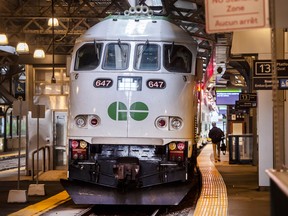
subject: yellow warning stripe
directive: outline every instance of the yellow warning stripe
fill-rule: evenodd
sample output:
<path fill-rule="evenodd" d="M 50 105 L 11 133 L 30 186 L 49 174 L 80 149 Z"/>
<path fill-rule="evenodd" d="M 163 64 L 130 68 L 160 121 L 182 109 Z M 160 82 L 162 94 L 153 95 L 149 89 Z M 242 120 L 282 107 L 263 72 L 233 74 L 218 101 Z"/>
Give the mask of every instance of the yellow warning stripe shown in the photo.
<path fill-rule="evenodd" d="M 32 205 L 29 206 L 11 214 L 8 215 L 10 216 L 35 216 L 40 215 L 48 211 L 65 202 L 66 202 L 71 199 L 69 195 L 66 191 L 63 191 L 49 198 Z"/>
<path fill-rule="evenodd" d="M 227 191 L 225 183 L 221 175 L 216 168 L 214 164 L 210 161 L 210 156 L 212 152 L 212 144 L 210 145 L 206 145 L 204 149 L 201 152 L 197 159 L 202 177 L 202 186 L 201 193 L 196 206 L 195 210 L 189 212 L 188 216 L 194 215 L 195 216 L 208 216 L 215 215 L 228 216 L 228 202 Z"/>

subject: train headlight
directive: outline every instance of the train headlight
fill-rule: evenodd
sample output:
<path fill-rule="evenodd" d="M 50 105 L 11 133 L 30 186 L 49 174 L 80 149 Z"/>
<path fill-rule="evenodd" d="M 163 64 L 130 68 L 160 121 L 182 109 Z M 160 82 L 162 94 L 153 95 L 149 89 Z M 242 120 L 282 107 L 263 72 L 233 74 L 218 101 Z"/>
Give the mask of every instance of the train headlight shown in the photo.
<path fill-rule="evenodd" d="M 180 141 L 177 145 L 177 149 L 181 151 L 183 151 L 185 148 L 185 143 L 181 142 Z"/>
<path fill-rule="evenodd" d="M 170 120 L 171 129 L 178 130 L 182 127 L 183 123 L 183 120 L 181 118 L 177 117 L 172 117 Z"/>
<path fill-rule="evenodd" d="M 100 124 L 100 120 L 99 116 L 93 115 L 90 117 L 90 125 L 94 127 L 98 126 Z"/>
<path fill-rule="evenodd" d="M 184 143 L 186 142 L 172 142 L 168 144 L 169 152 L 169 160 L 171 161 L 180 162 L 185 160 L 186 148 L 187 144 Z"/>
<path fill-rule="evenodd" d="M 173 142 L 169 144 L 169 150 L 172 151 L 176 149 L 176 143 Z"/>
<path fill-rule="evenodd" d="M 86 142 L 82 140 L 81 142 L 80 140 L 80 147 L 83 149 L 87 148 L 87 142 Z"/>
<path fill-rule="evenodd" d="M 70 140 L 69 141 L 70 145 L 71 157 L 72 160 L 86 160 L 89 156 L 88 147 L 89 149 L 89 143 L 83 140 L 77 140 L 72 139 Z"/>
<path fill-rule="evenodd" d="M 86 116 L 80 115 L 79 115 L 75 117 L 75 122 L 77 126 L 78 127 L 82 128 L 86 126 L 87 122 L 87 120 Z"/>
<path fill-rule="evenodd" d="M 157 128 L 161 128 L 162 129 L 167 127 L 167 125 L 168 119 L 165 117 L 161 117 L 157 118 L 155 123 Z"/>
<path fill-rule="evenodd" d="M 71 142 L 71 146 L 74 150 L 75 149 L 77 148 L 79 144 L 78 141 L 74 140 L 72 140 Z"/>

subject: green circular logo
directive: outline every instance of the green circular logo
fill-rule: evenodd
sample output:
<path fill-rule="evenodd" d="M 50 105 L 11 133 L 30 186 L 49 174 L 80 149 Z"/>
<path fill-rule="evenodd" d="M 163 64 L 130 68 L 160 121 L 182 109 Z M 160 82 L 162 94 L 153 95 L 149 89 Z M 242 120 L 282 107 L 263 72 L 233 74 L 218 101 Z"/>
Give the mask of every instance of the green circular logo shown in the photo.
<path fill-rule="evenodd" d="M 127 119 L 127 108 L 125 104 L 121 102 L 115 102 L 111 104 L 108 108 L 108 114 L 111 119 L 121 121 L 126 121 Z"/>
<path fill-rule="evenodd" d="M 137 102 L 133 103 L 130 107 L 130 114 L 131 118 L 137 121 L 141 121 L 145 119 L 148 115 L 148 112 L 149 110 L 147 105 L 141 102 Z"/>
<path fill-rule="evenodd" d="M 120 102 L 114 102 L 108 106 L 108 114 L 110 118 L 116 121 L 127 121 L 127 111 L 128 113 L 127 107 L 124 103 Z M 148 106 L 142 102 L 135 102 L 130 106 L 130 110 L 129 113 L 132 119 L 136 120 L 137 121 L 141 121 L 145 119 L 148 116 L 149 112 Z"/>

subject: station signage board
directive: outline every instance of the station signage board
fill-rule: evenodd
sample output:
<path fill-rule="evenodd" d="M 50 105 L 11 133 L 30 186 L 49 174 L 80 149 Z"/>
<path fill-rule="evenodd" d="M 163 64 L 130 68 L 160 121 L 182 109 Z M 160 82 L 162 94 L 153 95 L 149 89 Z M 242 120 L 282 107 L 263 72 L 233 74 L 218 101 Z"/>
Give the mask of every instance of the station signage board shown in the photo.
<path fill-rule="evenodd" d="M 265 27 L 266 23 L 266 15 L 267 11 L 266 6 L 266 0 L 213 0 L 205 0 L 206 28 L 206 32 L 210 33 L 225 32 L 231 32 L 231 31 Z"/>
<path fill-rule="evenodd" d="M 252 88 L 255 90 L 271 90 L 272 88 L 272 61 L 270 60 L 258 60 L 254 61 L 254 69 L 252 81 Z M 276 67 L 277 76 L 278 84 L 279 89 L 288 89 L 288 60 L 277 60 Z"/>
<path fill-rule="evenodd" d="M 239 101 L 236 101 L 235 108 L 238 109 L 255 108 L 257 107 L 257 93 L 240 93 L 239 96 Z"/>
<path fill-rule="evenodd" d="M 258 107 L 257 106 L 257 102 L 250 102 L 246 101 L 248 102 L 244 101 L 245 102 L 241 101 L 236 101 L 235 108 L 238 109 L 254 108 Z"/>

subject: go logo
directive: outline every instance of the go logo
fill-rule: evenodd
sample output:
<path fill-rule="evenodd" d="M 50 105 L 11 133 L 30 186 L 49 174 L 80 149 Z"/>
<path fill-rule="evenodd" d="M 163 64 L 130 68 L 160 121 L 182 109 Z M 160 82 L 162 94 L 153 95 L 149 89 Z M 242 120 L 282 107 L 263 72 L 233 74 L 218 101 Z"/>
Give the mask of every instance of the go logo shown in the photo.
<path fill-rule="evenodd" d="M 142 102 L 136 102 L 131 105 L 129 111 L 124 103 L 117 101 L 119 102 L 114 102 L 108 106 L 108 114 L 110 118 L 116 121 L 127 121 L 127 116 L 129 112 L 131 118 L 137 121 L 141 121 L 145 119 L 148 115 L 149 111 L 148 106 Z"/>

